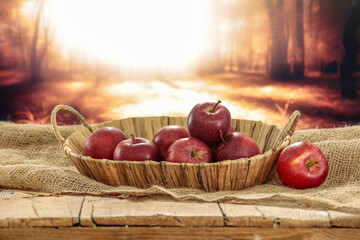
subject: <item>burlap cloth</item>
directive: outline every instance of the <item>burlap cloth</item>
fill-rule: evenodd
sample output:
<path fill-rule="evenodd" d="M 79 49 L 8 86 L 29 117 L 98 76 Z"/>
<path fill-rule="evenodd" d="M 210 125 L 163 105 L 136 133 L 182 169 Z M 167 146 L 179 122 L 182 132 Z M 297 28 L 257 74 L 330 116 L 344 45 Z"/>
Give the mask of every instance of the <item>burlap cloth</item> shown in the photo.
<path fill-rule="evenodd" d="M 0 122 L 0 189 L 8 188 L 44 192 L 54 192 L 54 189 L 59 189 L 64 193 L 77 194 L 110 195 L 122 198 L 128 197 L 142 199 L 151 196 L 170 198 L 184 201 L 225 202 L 231 201 L 243 204 L 256 204 L 341 210 L 347 212 L 360 213 L 360 126 L 355 126 L 331 129 L 296 130 L 292 142 L 303 141 L 309 141 L 315 143 L 325 154 L 329 162 L 329 176 L 323 185 L 316 189 L 298 190 L 283 186 L 276 173 L 268 183 L 239 191 L 228 191 L 207 193 L 199 190 L 189 189 L 168 189 L 156 186 L 144 190 L 126 186 L 114 187 L 99 183 L 80 174 L 69 159 L 65 155 L 50 125 L 21 125 L 4 122 Z M 59 130 L 65 138 L 83 126 L 62 126 Z"/>

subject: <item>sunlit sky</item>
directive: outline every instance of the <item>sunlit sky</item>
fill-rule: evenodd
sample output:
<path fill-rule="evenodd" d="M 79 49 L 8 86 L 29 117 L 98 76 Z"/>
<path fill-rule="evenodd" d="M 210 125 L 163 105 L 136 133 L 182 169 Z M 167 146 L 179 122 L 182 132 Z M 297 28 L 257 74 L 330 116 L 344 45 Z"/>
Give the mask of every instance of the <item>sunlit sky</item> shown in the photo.
<path fill-rule="evenodd" d="M 206 21 L 208 12 L 206 6 L 206 0 L 104 0 L 47 0 L 45 6 L 45 17 L 48 17 L 52 28 L 55 29 L 55 43 L 61 48 L 62 54 L 66 57 L 68 53 L 83 55 L 91 59 L 95 59 L 108 64 L 132 67 L 154 67 L 181 68 L 195 60 L 206 43 Z M 23 11 L 29 13 L 34 11 L 34 1 L 30 0 L 24 4 Z"/>

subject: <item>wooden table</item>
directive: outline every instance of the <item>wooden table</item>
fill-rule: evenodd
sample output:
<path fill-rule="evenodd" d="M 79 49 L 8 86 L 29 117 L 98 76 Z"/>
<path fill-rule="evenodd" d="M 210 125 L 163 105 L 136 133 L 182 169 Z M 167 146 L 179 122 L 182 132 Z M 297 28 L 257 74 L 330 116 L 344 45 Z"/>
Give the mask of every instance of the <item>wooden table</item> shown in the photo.
<path fill-rule="evenodd" d="M 267 239 L 271 238 L 284 239 L 360 239 L 360 215 L 353 214 L 336 211 L 301 209 L 269 206 L 247 205 L 236 203 L 213 203 L 181 202 L 157 199 L 147 200 L 142 199 L 130 200 L 104 197 L 86 196 L 72 196 L 68 195 L 52 196 L 5 190 L 0 190 L 0 239 L 103 239 L 108 238 L 131 239 L 197 239 L 201 238 L 208 239 L 212 238 L 219 239 Z"/>

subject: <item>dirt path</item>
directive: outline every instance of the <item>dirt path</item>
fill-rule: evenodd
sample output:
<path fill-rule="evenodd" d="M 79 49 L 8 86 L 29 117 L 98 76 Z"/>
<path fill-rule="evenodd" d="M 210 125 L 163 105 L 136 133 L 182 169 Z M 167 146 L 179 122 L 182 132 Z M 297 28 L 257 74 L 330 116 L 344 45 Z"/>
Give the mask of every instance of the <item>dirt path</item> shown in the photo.
<path fill-rule="evenodd" d="M 356 124 L 360 122 L 360 99 L 352 101 L 341 99 L 338 80 L 335 76 L 307 79 L 302 81 L 280 82 L 271 81 L 258 74 L 222 74 L 204 77 L 185 76 L 165 81 L 147 80 L 127 81 L 115 79 L 96 85 L 82 77 L 50 77 L 44 82 L 33 84 L 19 81 L 0 87 L 0 115 L 2 119 L 18 122 L 50 123 L 50 112 L 56 104 L 68 104 L 79 110 L 91 123 L 103 122 L 117 118 L 136 116 L 152 116 L 157 115 L 186 116 L 193 106 L 199 102 L 221 100 L 230 110 L 234 118 L 242 118 L 258 120 L 283 126 L 294 110 L 301 110 L 302 116 L 298 128 L 307 128 L 330 127 Z M 63 113 L 59 121 L 65 124 L 73 124 L 77 120 L 69 115 Z M 8 78 L 6 82 L 12 82 Z"/>

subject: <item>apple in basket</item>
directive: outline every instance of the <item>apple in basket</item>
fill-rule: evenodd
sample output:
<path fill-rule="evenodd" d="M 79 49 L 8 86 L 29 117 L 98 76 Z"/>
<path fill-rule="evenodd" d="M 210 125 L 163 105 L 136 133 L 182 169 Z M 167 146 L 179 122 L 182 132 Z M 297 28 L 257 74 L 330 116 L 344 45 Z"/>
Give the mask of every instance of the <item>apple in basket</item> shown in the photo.
<path fill-rule="evenodd" d="M 228 130 L 227 135 L 233 132 L 235 132 L 235 129 L 231 124 Z"/>
<path fill-rule="evenodd" d="M 260 154 L 259 148 L 255 141 L 249 136 L 243 133 L 239 132 L 232 132 L 226 136 L 223 140 L 216 148 L 214 152 L 214 157 L 216 161 L 233 160 L 241 158 L 249 158 L 256 155 Z"/>
<path fill-rule="evenodd" d="M 302 189 L 317 187 L 319 186 L 326 180 L 328 172 L 328 162 L 326 158 L 322 152 L 315 144 L 308 142 L 298 142 L 293 144 L 292 144 L 284 149 L 279 156 L 277 164 L 277 170 L 279 177 L 283 184 L 293 188 Z"/>
<path fill-rule="evenodd" d="M 189 132 L 192 137 L 197 138 L 210 145 L 221 142 L 220 130 L 222 134 L 225 137 L 230 127 L 231 119 L 231 115 L 229 111 L 225 106 L 221 105 L 220 99 L 217 103 L 212 102 L 208 102 L 195 105 L 192 109 L 188 116 L 187 123 Z"/>
<path fill-rule="evenodd" d="M 85 156 L 89 156 L 96 159 L 106 159 L 113 160 L 113 154 L 114 150 L 118 143 L 126 139 L 127 139 L 124 133 L 120 130 L 114 127 L 105 127 L 95 131 L 87 138 L 84 149 L 85 152 Z"/>
<path fill-rule="evenodd" d="M 160 157 L 164 160 L 165 160 L 166 154 L 169 147 L 176 141 L 180 139 L 190 137 L 190 135 L 188 131 L 185 127 L 174 125 L 170 125 L 162 128 L 155 134 L 153 140 L 152 140 L 157 146 L 159 151 Z"/>
<path fill-rule="evenodd" d="M 215 151 L 217 147 L 219 144 L 220 143 L 211 143 L 213 144 L 208 144 L 208 145 L 212 151 L 213 155 L 214 158 Z M 229 129 L 228 130 L 227 135 L 228 135 L 233 132 L 235 132 L 235 128 L 234 127 L 230 125 Z"/>
<path fill-rule="evenodd" d="M 153 160 L 155 161 L 159 160 L 158 148 L 157 147 L 154 143 L 149 140 L 131 135 L 131 139 L 128 139 L 121 142 L 117 145 L 114 151 L 113 160 L 124 161 L 124 160 L 133 161 L 140 161 Z"/>
<path fill-rule="evenodd" d="M 166 155 L 166 162 L 189 163 L 210 163 L 212 160 L 212 154 L 211 150 L 205 143 L 198 139 L 192 137 L 180 139 L 173 143 L 169 148 Z"/>

